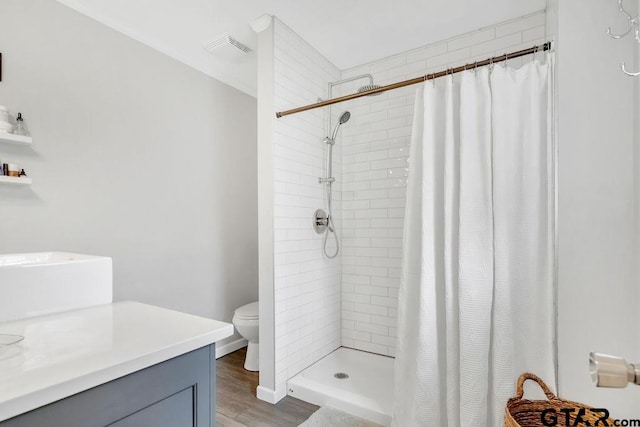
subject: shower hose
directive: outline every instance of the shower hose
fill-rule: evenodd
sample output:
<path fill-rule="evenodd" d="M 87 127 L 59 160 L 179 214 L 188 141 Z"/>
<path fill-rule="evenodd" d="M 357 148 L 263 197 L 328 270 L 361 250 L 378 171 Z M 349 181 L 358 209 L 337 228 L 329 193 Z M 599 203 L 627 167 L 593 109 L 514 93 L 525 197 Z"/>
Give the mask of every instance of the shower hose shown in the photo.
<path fill-rule="evenodd" d="M 326 189 L 327 203 L 328 213 L 327 228 L 325 232 L 323 244 L 323 251 L 326 257 L 330 259 L 337 257 L 339 250 L 339 240 L 337 234 L 337 232 L 333 218 L 332 207 L 332 183 L 328 181 Z M 329 233 L 333 233 L 336 245 L 335 252 L 330 255 L 327 249 L 327 244 Z"/>

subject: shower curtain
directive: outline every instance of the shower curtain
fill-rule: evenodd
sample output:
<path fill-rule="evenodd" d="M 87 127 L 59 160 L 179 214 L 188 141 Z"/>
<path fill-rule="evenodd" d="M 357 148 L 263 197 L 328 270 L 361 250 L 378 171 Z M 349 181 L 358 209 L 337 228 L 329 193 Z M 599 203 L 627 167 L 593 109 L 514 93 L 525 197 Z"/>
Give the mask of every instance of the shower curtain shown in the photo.
<path fill-rule="evenodd" d="M 458 79 L 448 76 L 436 86 L 428 81 L 418 90 L 415 107 L 404 232 L 402 276 L 399 297 L 398 340 L 395 370 L 396 381 L 393 421 L 394 426 L 483 427 L 502 426 L 506 402 L 515 392 L 515 382 L 521 372 L 533 372 L 550 384 L 556 383 L 554 256 L 555 216 L 552 73 L 553 57 L 550 53 L 543 62 L 533 61 L 518 69 L 497 66 L 462 72 Z"/>

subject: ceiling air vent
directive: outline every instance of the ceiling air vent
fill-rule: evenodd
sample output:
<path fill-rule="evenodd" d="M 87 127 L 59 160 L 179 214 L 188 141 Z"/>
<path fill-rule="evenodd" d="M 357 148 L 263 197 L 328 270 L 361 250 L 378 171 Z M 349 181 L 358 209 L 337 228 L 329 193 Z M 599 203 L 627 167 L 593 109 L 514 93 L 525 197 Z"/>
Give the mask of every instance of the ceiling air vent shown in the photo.
<path fill-rule="evenodd" d="M 240 58 L 251 52 L 251 49 L 228 34 L 224 34 L 209 42 L 204 45 L 205 49 L 217 56 L 228 59 L 233 59 Z"/>

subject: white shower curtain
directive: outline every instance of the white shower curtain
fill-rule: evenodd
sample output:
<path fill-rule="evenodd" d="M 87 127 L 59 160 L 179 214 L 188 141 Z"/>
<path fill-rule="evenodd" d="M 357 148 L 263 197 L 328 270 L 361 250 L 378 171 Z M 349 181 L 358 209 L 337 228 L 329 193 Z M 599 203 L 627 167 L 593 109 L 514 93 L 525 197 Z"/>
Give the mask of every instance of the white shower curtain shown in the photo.
<path fill-rule="evenodd" d="M 415 108 L 404 233 L 403 261 L 400 293 L 393 425 L 401 427 L 426 426 L 449 427 L 502 427 L 505 404 L 514 393 L 517 376 L 526 371 L 535 373 L 551 385 L 555 383 L 554 229 L 554 161 L 552 119 L 552 57 L 550 53 L 543 62 L 531 61 L 518 70 L 499 66 L 462 72 L 459 81 L 448 75 L 438 86 L 427 81 L 418 91 Z"/>

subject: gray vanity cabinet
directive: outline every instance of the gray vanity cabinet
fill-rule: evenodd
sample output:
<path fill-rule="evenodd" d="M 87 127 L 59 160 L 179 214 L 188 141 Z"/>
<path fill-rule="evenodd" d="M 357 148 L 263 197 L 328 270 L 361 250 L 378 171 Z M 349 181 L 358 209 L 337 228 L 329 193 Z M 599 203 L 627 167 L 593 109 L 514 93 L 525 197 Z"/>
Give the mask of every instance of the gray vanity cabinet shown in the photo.
<path fill-rule="evenodd" d="M 0 423 L 0 427 L 102 427 L 106 426 L 121 427 L 205 427 L 215 426 L 215 344 L 210 345 L 109 382 L 10 419 Z"/>

